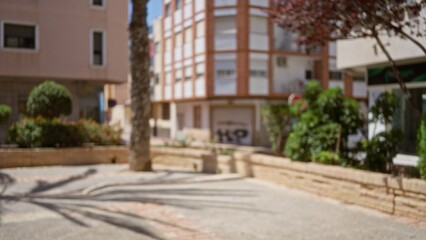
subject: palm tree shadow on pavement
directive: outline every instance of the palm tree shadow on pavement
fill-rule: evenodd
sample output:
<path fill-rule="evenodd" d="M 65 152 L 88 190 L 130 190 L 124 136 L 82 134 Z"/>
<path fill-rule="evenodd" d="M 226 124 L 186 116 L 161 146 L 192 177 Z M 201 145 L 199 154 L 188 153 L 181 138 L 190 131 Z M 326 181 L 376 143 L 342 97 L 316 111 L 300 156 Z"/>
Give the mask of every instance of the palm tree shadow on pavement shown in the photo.
<path fill-rule="evenodd" d="M 261 211 L 241 202 L 225 200 L 231 198 L 241 199 L 258 196 L 251 190 L 207 187 L 208 183 L 234 181 L 242 178 L 236 176 L 225 178 L 220 178 L 213 175 L 188 174 L 176 176 L 173 172 L 165 171 L 155 173 L 154 177 L 138 179 L 134 181 L 109 181 L 66 191 L 61 191 L 65 185 L 78 182 L 95 175 L 97 171 L 93 169 L 89 169 L 83 173 L 67 177 L 63 179 L 49 182 L 45 181 L 38 181 L 35 187 L 26 192 L 18 194 L 4 194 L 4 190 L 14 182 L 13 178 L 5 174 L 0 174 L 1 185 L 4 189 L 0 197 L 0 204 L 23 203 L 28 203 L 55 213 L 74 224 L 82 227 L 91 228 L 88 222 L 99 221 L 123 229 L 147 236 L 154 239 L 164 239 L 161 233 L 156 232 L 149 223 L 166 226 L 192 232 L 193 228 L 179 224 L 172 223 L 150 216 L 142 211 L 129 208 L 122 210 L 119 206 L 143 204 L 150 206 L 167 206 L 198 210 L 205 208 L 229 209 L 239 211 Z"/>

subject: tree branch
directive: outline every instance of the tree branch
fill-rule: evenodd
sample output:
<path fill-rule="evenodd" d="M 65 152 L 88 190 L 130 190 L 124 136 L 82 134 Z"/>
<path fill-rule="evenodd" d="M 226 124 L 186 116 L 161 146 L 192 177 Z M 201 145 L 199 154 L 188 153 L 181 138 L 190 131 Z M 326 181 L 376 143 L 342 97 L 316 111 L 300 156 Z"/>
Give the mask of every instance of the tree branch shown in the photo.
<path fill-rule="evenodd" d="M 426 47 L 423 45 L 417 40 L 409 34 L 408 34 L 404 31 L 395 26 L 391 23 L 390 22 L 390 26 L 395 32 L 400 34 L 409 40 L 420 48 L 426 56 Z"/>
<path fill-rule="evenodd" d="M 387 58 L 390 63 L 391 63 L 391 67 L 394 75 L 406 99 L 413 109 L 416 115 L 420 117 L 420 113 L 412 99 L 412 97 L 405 83 L 401 78 L 397 65 L 395 61 L 392 57 L 380 38 L 376 30 L 374 29 L 372 34 L 380 48 Z"/>

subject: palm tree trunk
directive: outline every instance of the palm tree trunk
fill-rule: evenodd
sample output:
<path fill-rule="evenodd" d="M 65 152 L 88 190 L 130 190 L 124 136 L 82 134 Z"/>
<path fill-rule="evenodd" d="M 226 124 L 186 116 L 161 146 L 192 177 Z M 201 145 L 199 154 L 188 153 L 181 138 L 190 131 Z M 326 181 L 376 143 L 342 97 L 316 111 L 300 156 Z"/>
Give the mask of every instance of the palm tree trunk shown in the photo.
<path fill-rule="evenodd" d="M 132 75 L 131 90 L 132 127 L 129 154 L 129 166 L 132 171 L 152 171 L 150 155 L 150 130 L 149 121 L 151 113 L 150 90 L 150 82 L 149 69 L 150 65 L 149 56 L 149 50 L 148 29 L 146 21 L 147 13 L 147 4 L 148 0 L 132 0 L 132 16 L 130 25 L 131 55 L 131 75 Z"/>

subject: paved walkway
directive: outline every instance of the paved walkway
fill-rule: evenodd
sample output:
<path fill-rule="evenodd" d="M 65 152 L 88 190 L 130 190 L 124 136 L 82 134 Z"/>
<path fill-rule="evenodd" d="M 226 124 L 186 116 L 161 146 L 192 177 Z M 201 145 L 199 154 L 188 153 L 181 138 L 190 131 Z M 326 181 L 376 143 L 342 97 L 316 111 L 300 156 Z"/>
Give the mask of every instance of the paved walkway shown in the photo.
<path fill-rule="evenodd" d="M 95 166 L 32 168 L 1 170 L 0 180 L 6 188 L 0 198 L 1 212 L 0 239 L 121 239 L 206 239 L 270 239 L 299 239 L 338 240 L 351 239 L 387 240 L 398 239 L 426 239 L 426 228 L 422 225 L 361 208 L 347 205 L 271 184 L 249 179 L 243 179 L 235 175 L 208 175 L 179 172 L 160 171 L 153 173 L 130 173 L 125 165 L 99 165 Z M 3 183 L 10 183 L 7 187 Z"/>

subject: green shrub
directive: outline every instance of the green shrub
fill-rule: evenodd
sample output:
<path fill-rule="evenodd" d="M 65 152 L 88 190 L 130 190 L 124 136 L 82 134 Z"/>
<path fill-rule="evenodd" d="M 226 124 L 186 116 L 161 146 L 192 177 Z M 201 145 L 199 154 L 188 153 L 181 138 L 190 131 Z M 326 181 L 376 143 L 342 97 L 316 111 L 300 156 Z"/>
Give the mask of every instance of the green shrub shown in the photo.
<path fill-rule="evenodd" d="M 426 115 L 424 115 L 420 124 L 417 135 L 417 152 L 419 156 L 418 168 L 420 173 L 421 177 L 426 180 Z"/>
<path fill-rule="evenodd" d="M 392 171 L 393 159 L 398 152 L 398 148 L 402 141 L 403 133 L 398 129 L 390 129 L 392 130 L 385 131 L 375 135 L 371 140 L 365 140 L 362 144 L 362 149 L 366 152 L 367 156 L 363 166 L 367 170 L 389 173 Z M 386 125 L 392 123 L 394 115 L 399 105 L 397 97 L 392 93 L 388 92 L 384 92 L 377 99 L 374 106 L 371 107 L 370 112 L 370 122 L 375 124 L 379 123 L 386 124 Z"/>
<path fill-rule="evenodd" d="M 6 122 L 9 118 L 12 112 L 11 108 L 9 106 L 2 104 L 0 104 L 0 124 Z"/>
<path fill-rule="evenodd" d="M 51 81 L 46 81 L 41 84 L 35 87 L 31 92 L 28 99 L 27 106 L 28 113 L 32 116 L 41 116 L 45 118 L 53 118 L 71 114 L 72 110 L 72 98 L 71 94 L 68 89 L 64 86 L 55 82 Z"/>
<path fill-rule="evenodd" d="M 10 127 L 7 142 L 12 143 L 24 148 L 37 147 L 69 147 L 80 146 L 83 140 L 83 137 L 79 129 L 75 124 L 69 123 L 59 119 L 47 119 L 40 117 L 35 118 L 25 118 L 15 123 Z"/>
<path fill-rule="evenodd" d="M 331 88 L 325 91 L 321 91 L 321 87 L 317 81 L 308 82 L 304 95 L 304 99 L 299 103 L 306 106 L 302 107 L 296 104 L 289 108 L 298 121 L 293 127 L 285 148 L 285 155 L 293 160 L 302 161 L 312 161 L 314 157 L 323 152 L 335 152 L 339 155 L 339 159 L 348 159 L 349 150 L 346 143 L 349 135 L 355 133 L 362 123 L 358 103 L 354 100 L 345 97 L 340 88 Z"/>
<path fill-rule="evenodd" d="M 308 140 L 308 144 L 310 151 L 310 155 L 313 156 L 317 155 L 324 151 L 331 152 L 336 152 L 337 144 L 339 136 L 340 126 L 335 123 L 328 123 L 330 124 L 321 125 L 312 130 L 312 136 Z"/>
<path fill-rule="evenodd" d="M 370 111 L 371 117 L 370 121 L 373 123 L 377 123 L 378 122 L 386 124 L 391 123 L 395 114 L 395 112 L 399 106 L 399 102 L 397 97 L 394 93 L 388 92 L 383 92 L 377 99 L 373 107 L 371 107 Z"/>
<path fill-rule="evenodd" d="M 314 155 L 313 154 L 313 158 L 314 162 L 317 162 L 322 164 L 333 165 L 337 165 L 341 162 L 340 161 L 339 155 L 333 152 L 325 151 L 321 151 L 321 152 Z"/>
<path fill-rule="evenodd" d="M 25 148 L 54 147 L 76 147 L 81 146 L 85 143 L 92 143 L 96 145 L 120 145 L 120 139 L 121 131 L 106 125 L 102 125 L 90 120 L 82 120 L 76 123 L 68 122 L 57 118 L 51 119 L 47 119 L 40 117 L 36 118 L 25 118 L 14 124 L 10 127 L 7 142 L 9 143 L 16 144 L 20 147 Z"/>
<path fill-rule="evenodd" d="M 361 116 L 359 110 L 360 109 L 359 104 L 355 100 L 344 97 L 341 88 L 330 88 L 329 90 L 325 91 L 319 95 L 316 104 L 316 110 L 321 116 L 321 122 L 324 124 L 332 122 L 340 124 L 342 126 L 342 137 L 345 141 L 348 135 L 355 133 L 362 123 Z"/>
<path fill-rule="evenodd" d="M 386 173 L 391 171 L 391 167 L 393 159 L 398 152 L 398 147 L 401 143 L 403 134 L 400 130 L 396 129 L 392 129 L 392 130 L 379 133 L 369 140 L 364 140 L 363 145 L 364 150 L 368 156 L 364 162 L 364 168 L 368 169 L 368 170 Z"/>
<path fill-rule="evenodd" d="M 286 144 L 284 154 L 288 157 L 294 160 L 307 162 L 311 161 L 310 148 L 310 142 L 311 134 L 314 128 L 318 126 L 319 120 L 318 115 L 313 113 L 312 111 L 308 111 L 303 113 L 300 118 L 298 122 L 294 125 L 291 133 L 290 134 Z"/>
<path fill-rule="evenodd" d="M 316 100 L 323 90 L 321 85 L 319 81 L 310 81 L 306 84 L 304 93 L 303 95 L 304 99 L 309 100 L 307 101 L 313 102 Z"/>
<path fill-rule="evenodd" d="M 84 143 L 93 143 L 96 145 L 119 145 L 121 142 L 121 135 L 122 131 L 112 126 L 106 125 L 102 125 L 92 120 L 80 120 L 77 124 L 82 134 Z"/>
<path fill-rule="evenodd" d="M 292 118 L 287 104 L 283 105 L 270 105 L 262 107 L 261 111 L 262 119 L 263 117 L 263 122 L 268 133 L 270 142 L 272 143 L 272 147 L 275 152 L 279 154 L 282 154 L 289 134 L 291 130 L 291 122 Z"/>

